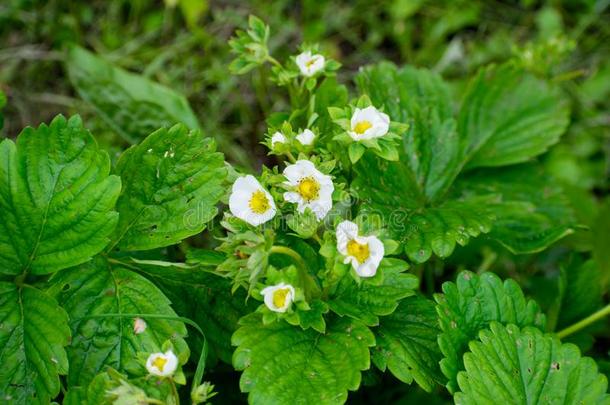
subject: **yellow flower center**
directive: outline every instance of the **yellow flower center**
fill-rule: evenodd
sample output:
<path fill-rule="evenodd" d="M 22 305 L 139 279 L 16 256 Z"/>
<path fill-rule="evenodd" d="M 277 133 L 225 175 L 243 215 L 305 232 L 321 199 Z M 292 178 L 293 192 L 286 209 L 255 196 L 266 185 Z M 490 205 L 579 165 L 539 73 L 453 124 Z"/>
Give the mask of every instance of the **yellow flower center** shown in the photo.
<path fill-rule="evenodd" d="M 320 185 L 316 180 L 311 177 L 305 177 L 299 181 L 297 188 L 298 193 L 307 201 L 309 201 L 317 199 L 319 194 L 320 189 Z"/>
<path fill-rule="evenodd" d="M 355 257 L 358 262 L 362 264 L 364 262 L 369 258 L 370 254 L 369 248 L 368 244 L 361 244 L 353 239 L 348 242 L 347 247 L 347 251 L 350 256 Z"/>
<path fill-rule="evenodd" d="M 286 299 L 290 291 L 287 287 L 283 289 L 278 289 L 273 292 L 273 304 L 274 304 L 276 308 L 282 308 L 284 307 L 286 303 Z"/>
<path fill-rule="evenodd" d="M 163 357 L 159 356 L 152 361 L 152 365 L 156 367 L 160 372 L 163 372 L 164 367 L 167 362 L 167 359 Z"/>
<path fill-rule="evenodd" d="M 249 206 L 252 211 L 257 214 L 262 214 L 266 212 L 270 208 L 270 204 L 268 199 L 266 195 L 262 190 L 258 190 L 253 193 L 249 202 Z"/>
<path fill-rule="evenodd" d="M 372 127 L 372 123 L 370 121 L 364 120 L 359 122 L 354 126 L 353 131 L 358 134 L 361 135 L 365 133 L 368 129 Z"/>
<path fill-rule="evenodd" d="M 307 68 L 309 68 L 317 61 L 317 57 L 312 57 L 314 58 L 309 59 L 305 64 Z"/>

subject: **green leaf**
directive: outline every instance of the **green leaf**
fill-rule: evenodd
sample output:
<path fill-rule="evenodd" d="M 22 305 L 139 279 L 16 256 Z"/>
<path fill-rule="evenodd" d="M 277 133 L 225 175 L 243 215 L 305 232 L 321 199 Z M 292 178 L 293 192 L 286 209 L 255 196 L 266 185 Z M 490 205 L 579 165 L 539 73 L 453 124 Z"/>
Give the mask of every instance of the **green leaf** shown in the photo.
<path fill-rule="evenodd" d="M 369 206 L 372 210 L 389 215 L 393 212 L 404 212 L 422 207 L 425 202 L 425 198 L 421 192 L 413 174 L 402 162 L 392 162 L 378 158 L 371 154 L 365 154 L 354 167 L 355 178 L 351 185 L 364 206 Z"/>
<path fill-rule="evenodd" d="M 562 189 L 549 178 L 540 166 L 533 164 L 527 164 L 508 168 L 480 170 L 467 176 L 456 183 L 456 189 L 461 190 L 463 196 L 497 196 L 487 205 L 488 213 L 496 218 L 488 237 L 496 240 L 512 252 L 517 254 L 532 253 L 543 250 L 558 240 L 572 233 L 575 223 L 573 210 Z"/>
<path fill-rule="evenodd" d="M 324 314 L 328 313 L 329 309 L 328 304 L 321 300 L 317 299 L 310 303 L 309 304 L 309 310 L 297 310 L 298 324 L 304 329 L 312 328 L 320 333 L 325 333 L 326 329 Z"/>
<path fill-rule="evenodd" d="M 365 155 L 355 167 L 357 176 L 352 185 L 360 200 L 360 214 L 369 215 L 381 215 L 384 224 L 388 226 L 393 238 L 400 241 L 410 259 L 418 263 L 427 262 L 433 253 L 442 258 L 447 257 L 454 251 L 456 243 L 463 246 L 467 244 L 471 238 L 490 231 L 494 217 L 487 207 L 495 196 L 476 196 L 447 201 L 437 206 L 423 207 L 422 198 L 417 192 L 417 187 L 409 176 L 408 168 L 401 167 L 402 163 L 395 164 L 372 158 Z"/>
<path fill-rule="evenodd" d="M 348 150 L 349 157 L 352 164 L 354 164 L 358 162 L 366 150 L 364 146 L 359 143 L 355 142 L 354 142 L 349 145 Z"/>
<path fill-rule="evenodd" d="M 450 200 L 438 207 L 433 207 L 408 215 L 405 220 L 400 220 L 400 216 L 396 216 L 397 221 L 392 222 L 395 230 L 404 243 L 405 251 L 409 258 L 417 263 L 422 263 L 428 260 L 433 253 L 441 258 L 445 258 L 452 254 L 457 244 L 465 246 L 471 238 L 490 231 L 494 218 L 487 210 L 488 198 L 471 198 L 462 200 Z"/>
<path fill-rule="evenodd" d="M 409 124 L 409 131 L 403 136 L 403 149 L 400 160 L 408 167 L 415 177 L 418 187 L 427 198 L 432 201 L 443 195 L 462 168 L 460 150 L 455 121 L 453 117 L 449 89 L 439 76 L 427 70 L 406 66 L 399 68 L 390 63 L 385 62 L 365 68 L 356 78 L 359 89 L 370 96 L 374 106 L 383 106 L 392 120 Z"/>
<path fill-rule="evenodd" d="M 157 266 L 138 264 L 139 269 L 161 287 L 171 301 L 177 313 L 195 321 L 202 329 L 210 346 L 210 354 L 225 362 L 230 364 L 233 351 L 231 344 L 231 336 L 238 327 L 238 322 L 240 318 L 256 309 L 258 303 L 253 300 L 247 301 L 247 295 L 243 289 L 238 289 L 235 293 L 231 293 L 231 281 L 208 272 L 200 268 L 166 268 Z M 190 337 L 198 343 L 193 347 L 202 347 L 199 334 Z M 191 260 L 196 256 L 201 259 L 203 255 L 201 251 L 190 252 Z M 214 360 L 208 359 L 207 364 Z"/>
<path fill-rule="evenodd" d="M 332 134 L 332 130 L 334 126 L 332 120 L 335 118 L 330 115 L 329 110 L 339 107 L 343 108 L 348 103 L 348 92 L 346 86 L 338 84 L 335 77 L 327 77 L 322 82 L 316 91 L 314 97 L 315 106 L 314 111 L 317 113 L 319 117 L 315 124 L 319 128 L 321 136 L 323 137 L 327 134 Z"/>
<path fill-rule="evenodd" d="M 116 170 L 123 180 L 124 187 L 117 203 L 117 209 L 120 214 L 119 223 L 113 237 L 113 244 L 124 250 L 146 250 L 175 244 L 187 237 L 201 232 L 207 224 L 217 213 L 216 205 L 225 191 L 224 182 L 227 173 L 222 153 L 217 153 L 215 143 L 212 139 L 203 137 L 199 130 L 189 131 L 184 125 L 177 125 L 169 129 L 160 129 L 149 136 L 138 145 L 132 147 L 123 153 L 117 164 Z"/>
<path fill-rule="evenodd" d="M 405 270 L 406 263 L 398 259 L 387 258 L 382 261 L 375 277 L 368 279 L 362 279 L 359 285 L 350 275 L 344 276 L 328 303 L 332 311 L 342 316 L 346 315 L 363 322 L 369 326 L 379 325 L 379 316 L 392 314 L 401 299 L 413 295 L 418 287 L 419 281 L 415 275 L 401 272 Z"/>
<path fill-rule="evenodd" d="M 469 85 L 464 98 L 458 120 L 458 127 L 465 158 L 468 162 L 468 168 L 488 166 L 502 166 L 524 162 L 546 151 L 548 147 L 556 143 L 569 123 L 569 111 L 559 89 L 508 64 L 497 67 L 493 66 L 482 69 Z"/>
<path fill-rule="evenodd" d="M 479 336 L 480 341 L 470 342 L 470 352 L 464 355 L 465 370 L 459 373 L 458 380 L 461 391 L 456 393 L 454 398 L 456 404 L 480 404 L 499 403 L 524 404 L 610 404 L 610 397 L 607 393 L 607 378 L 599 373 L 594 360 L 587 357 L 582 357 L 577 347 L 571 344 L 563 344 L 556 338 L 550 335 L 546 335 L 534 328 L 529 327 L 520 331 L 515 325 L 504 326 L 495 322 L 490 325 L 491 330 L 482 330 Z"/>
<path fill-rule="evenodd" d="M 108 155 L 99 149 L 91 134 L 83 126 L 80 117 L 75 116 L 67 120 L 62 116 L 57 116 L 49 126 L 43 124 L 36 129 L 29 127 L 23 130 L 15 143 L 8 139 L 0 142 L 0 273 L 16 275 L 26 271 L 37 275 L 50 273 L 85 262 L 104 248 L 109 240 L 108 236 L 115 228 L 119 216 L 113 210 L 121 186 L 119 177 L 109 176 L 110 164 Z"/>
<path fill-rule="evenodd" d="M 477 337 L 479 331 L 488 327 L 493 320 L 505 324 L 515 324 L 521 327 L 529 326 L 544 327 L 545 318 L 538 305 L 532 300 L 526 300 L 518 284 L 514 280 L 508 279 L 503 284 L 499 277 L 492 273 L 484 273 L 480 276 L 468 271 L 463 271 L 458 275 L 456 283 L 450 282 L 445 282 L 442 287 L 443 293 L 435 295 L 440 324 L 442 331 L 438 339 L 439 345 L 444 356 L 440 363 L 441 369 L 449 379 L 447 387 L 451 393 L 457 389 L 456 379 L 458 371 L 463 370 L 462 355 L 467 349 L 468 343 Z"/>
<path fill-rule="evenodd" d="M 592 234 L 593 244 L 592 254 L 594 259 L 597 263 L 603 276 L 604 287 L 607 288 L 610 280 L 610 249 L 607 248 L 610 246 L 610 199 L 606 199 L 601 205 L 597 214 L 591 230 Z"/>
<path fill-rule="evenodd" d="M 414 380 L 426 391 L 431 392 L 434 387 L 444 381 L 438 364 L 442 356 L 437 341 L 437 337 L 440 332 L 434 302 L 419 296 L 412 296 L 401 301 L 397 308 L 392 314 L 381 318 L 379 326 L 373 330 L 376 337 L 377 344 L 373 351 L 373 360 L 376 366 L 384 372 L 387 368 L 400 380 L 409 384 Z"/>
<path fill-rule="evenodd" d="M 165 340 L 172 340 L 175 348 L 185 346 L 183 339 L 187 332 L 183 322 L 173 320 L 142 317 L 148 326 L 143 333 L 135 335 L 133 327 L 134 317 L 121 317 L 122 314 L 154 314 L 172 317 L 176 316 L 164 294 L 148 280 L 132 271 L 98 257 L 93 261 L 81 266 L 65 270 L 55 276 L 49 292 L 58 299 L 70 316 L 73 337 L 70 345 L 67 349 L 70 366 L 68 386 L 86 386 L 97 374 L 108 366 L 134 374 L 141 374 L 144 369 L 137 357 L 138 352 L 148 353 L 160 351 Z M 99 315 L 114 315 L 109 317 Z"/>
<path fill-rule="evenodd" d="M 0 365 L 0 397 L 9 403 L 22 404 L 46 404 L 60 393 L 60 374 L 65 375 L 68 370 L 68 362 L 64 348 L 69 343 L 70 333 L 67 315 L 57 302 L 42 291 L 26 285 L 18 288 L 14 283 L 0 282 Z"/>
<path fill-rule="evenodd" d="M 199 124 L 185 97 L 168 88 L 139 75 L 131 73 L 117 67 L 80 47 L 74 46 L 68 52 L 66 60 L 66 67 L 70 80 L 81 97 L 95 108 L 97 112 L 106 124 L 128 141 L 134 143 L 142 139 L 152 132 L 162 127 L 168 127 L 180 122 L 193 130 L 199 128 Z"/>
<path fill-rule="evenodd" d="M 232 342 L 237 347 L 233 356 L 233 363 L 236 369 L 243 371 L 240 381 L 240 387 L 243 392 L 249 393 L 248 400 L 253 404 L 285 403 L 322 404 L 338 404 L 347 401 L 347 390 L 355 390 L 359 387 L 361 379 L 360 371 L 370 368 L 369 347 L 375 345 L 375 339 L 370 330 L 361 324 L 348 318 L 333 319 L 327 323 L 327 333 L 321 334 L 310 329 L 304 331 L 299 327 L 280 321 L 264 326 L 259 314 L 251 314 L 240 321 L 241 326 L 233 336 Z"/>
<path fill-rule="evenodd" d="M 562 272 L 565 278 L 565 291 L 561 299 L 561 308 L 557 325 L 559 330 L 566 327 L 584 318 L 598 310 L 602 305 L 604 290 L 602 283 L 603 278 L 603 274 L 594 260 L 589 260 L 583 263 L 576 261 L 567 266 Z"/>
<path fill-rule="evenodd" d="M 107 396 L 108 385 L 110 385 L 110 379 L 107 373 L 100 373 L 95 377 L 87 387 L 73 387 L 68 390 L 63 400 L 63 405 L 100 405 L 109 403 Z"/>

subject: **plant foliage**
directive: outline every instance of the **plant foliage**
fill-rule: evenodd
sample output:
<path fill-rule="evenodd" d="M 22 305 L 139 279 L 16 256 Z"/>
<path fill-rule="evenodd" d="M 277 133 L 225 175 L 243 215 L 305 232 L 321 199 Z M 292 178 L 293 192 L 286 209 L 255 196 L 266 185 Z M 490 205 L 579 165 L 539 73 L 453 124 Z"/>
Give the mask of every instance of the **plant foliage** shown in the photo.
<path fill-rule="evenodd" d="M 610 280 L 607 263 L 607 207 L 598 159 L 603 148 L 590 137 L 606 121 L 589 116 L 592 106 L 604 105 L 604 81 L 584 83 L 585 70 L 560 71 L 574 41 L 556 35 L 562 20 L 547 5 L 536 16 L 542 38 L 458 72 L 447 68 L 464 50 L 452 27 L 470 27 L 479 17 L 478 2 L 456 3 L 438 24 L 426 18 L 416 31 L 404 23 L 412 14 L 440 11 L 421 2 L 399 2 L 384 10 L 383 24 L 393 28 L 405 50 L 412 35 L 422 39 L 415 56 L 434 68 L 398 65 L 374 56 L 351 77 L 353 61 L 345 54 L 346 71 L 334 57 L 352 45 L 307 41 L 284 55 L 293 35 L 276 35 L 264 21 L 255 16 L 226 43 L 214 43 L 229 26 L 201 25 L 207 2 L 166 1 L 166 11 L 147 20 L 155 32 L 100 56 L 72 43 L 60 54 L 73 89 L 86 104 L 75 108 L 87 118 L 59 116 L 0 142 L 0 400 L 12 404 L 201 404 L 218 395 L 220 403 L 247 400 L 254 404 L 340 404 L 346 401 L 436 403 L 451 398 L 458 404 L 517 403 L 607 404 L 607 326 L 601 321 L 610 311 L 604 304 Z M 180 59 L 184 90 L 199 76 L 199 65 L 182 60 L 184 50 L 208 53 L 230 50 L 235 59 L 220 62 L 200 89 L 206 111 L 171 86 L 177 75 L 162 68 L 171 59 Z M 190 33 L 143 65 L 134 65 L 129 50 L 170 34 L 155 25 L 160 19 L 170 25 L 175 5 Z M 14 89 L 0 86 L 0 126 L 12 126 Z M 218 94 L 234 91 L 241 107 L 236 111 Z M 372 32 L 365 48 L 376 48 L 384 37 Z M 246 132 L 256 133 L 254 143 L 234 144 Z M 440 55 L 441 38 L 452 38 L 453 47 Z M 586 18 L 572 37 L 579 38 L 592 21 Z M 361 34 L 356 23 L 352 40 Z"/>

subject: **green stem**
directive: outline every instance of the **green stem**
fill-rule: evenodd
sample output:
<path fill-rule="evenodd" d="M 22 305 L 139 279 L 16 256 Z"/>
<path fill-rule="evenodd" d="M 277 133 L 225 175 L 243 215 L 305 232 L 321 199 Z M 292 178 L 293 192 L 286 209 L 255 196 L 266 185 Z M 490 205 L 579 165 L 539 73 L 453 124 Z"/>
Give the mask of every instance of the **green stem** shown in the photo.
<path fill-rule="evenodd" d="M 309 274 L 308 267 L 301 255 L 289 247 L 281 246 L 273 246 L 270 250 L 270 254 L 282 254 L 291 257 L 297 265 L 297 268 L 300 281 L 306 297 L 308 299 L 312 297 L 319 297 L 321 293 L 321 290 L 316 280 Z"/>
<path fill-rule="evenodd" d="M 574 324 L 558 332 L 557 335 L 560 339 L 564 338 L 584 328 L 597 321 L 610 314 L 610 303 L 603 308 Z"/>
<path fill-rule="evenodd" d="M 281 63 L 275 59 L 275 58 L 270 55 L 267 55 L 266 60 L 279 67 L 282 67 Z"/>
<path fill-rule="evenodd" d="M 282 254 L 290 257 L 296 262 L 298 266 L 306 270 L 307 268 L 306 264 L 301 255 L 292 249 L 288 247 L 282 246 L 271 246 L 270 253 Z"/>
<path fill-rule="evenodd" d="M 25 281 L 27 277 L 27 271 L 24 271 L 23 273 L 15 277 L 14 282 L 18 287 L 22 287 L 25 283 Z"/>
<path fill-rule="evenodd" d="M 178 405 L 180 404 L 180 400 L 176 386 L 176 385 L 173 379 L 169 378 L 169 380 L 171 387 L 172 394 L 174 398 L 175 402 L 176 405 Z"/>
<path fill-rule="evenodd" d="M 481 273 L 488 271 L 495 262 L 498 256 L 495 252 L 490 249 L 484 248 L 483 251 L 483 258 L 482 262 L 477 270 L 478 275 L 479 274 L 483 274 Z"/>
<path fill-rule="evenodd" d="M 288 158 L 288 159 L 291 163 L 295 163 L 296 161 L 296 159 L 293 154 L 289 151 L 288 152 L 287 150 L 286 155 Z"/>

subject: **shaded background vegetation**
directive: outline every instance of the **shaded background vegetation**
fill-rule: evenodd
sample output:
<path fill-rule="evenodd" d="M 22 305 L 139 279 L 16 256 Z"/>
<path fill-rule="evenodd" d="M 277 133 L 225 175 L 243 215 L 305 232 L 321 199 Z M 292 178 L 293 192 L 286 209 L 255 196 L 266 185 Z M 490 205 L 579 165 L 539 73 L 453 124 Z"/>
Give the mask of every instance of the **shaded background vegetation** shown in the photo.
<path fill-rule="evenodd" d="M 438 281 L 423 283 L 428 292 L 437 291 L 444 274 L 452 275 L 454 269 L 491 270 L 516 279 L 544 307 L 554 323 L 568 325 L 583 314 L 563 315 L 564 319 L 552 319 L 552 313 L 580 296 L 559 291 L 576 270 L 600 279 L 600 291 L 583 291 L 594 296 L 587 310 L 594 311 L 605 300 L 610 279 L 610 208 L 608 202 L 610 163 L 610 13 L 609 0 L 533 1 L 408 0 L 388 1 L 246 1 L 148 0 L 81 1 L 7 0 L 0 2 L 0 88 L 7 96 L 1 135 L 15 138 L 23 127 L 49 121 L 54 115 L 80 113 L 86 124 L 114 157 L 129 144 L 115 132 L 77 94 L 65 71 L 65 48 L 73 42 L 96 52 L 112 63 L 163 84 L 186 95 L 206 134 L 214 136 L 230 162 L 240 167 L 257 170 L 262 163 L 274 163 L 260 143 L 266 128 L 266 114 L 286 108 L 286 95 L 268 84 L 264 70 L 241 76 L 230 76 L 227 66 L 232 58 L 227 41 L 237 28 L 245 28 L 248 14 L 260 15 L 272 28 L 270 47 L 274 56 L 282 61 L 303 42 L 318 42 L 325 53 L 344 64 L 338 78 L 347 84 L 360 66 L 385 59 L 430 68 L 450 80 L 457 101 L 466 81 L 481 65 L 513 58 L 535 73 L 560 83 L 572 109 L 572 123 L 559 144 L 541 158 L 550 174 L 562 182 L 583 228 L 554 247 L 540 254 L 517 256 L 481 240 L 460 249 L 445 263 L 431 261 L 421 272 Z M 445 401 L 443 396 L 424 397 L 416 390 L 377 372 L 368 372 L 364 378 L 366 387 L 349 397 L 355 402 Z M 607 360 L 610 340 L 610 327 L 597 326 L 572 338 L 585 352 Z M 219 386 L 218 402 L 244 400 L 237 387 L 237 377 L 228 366 L 219 366 L 209 378 Z M 610 364 L 600 360 L 600 368 L 608 374 Z"/>

